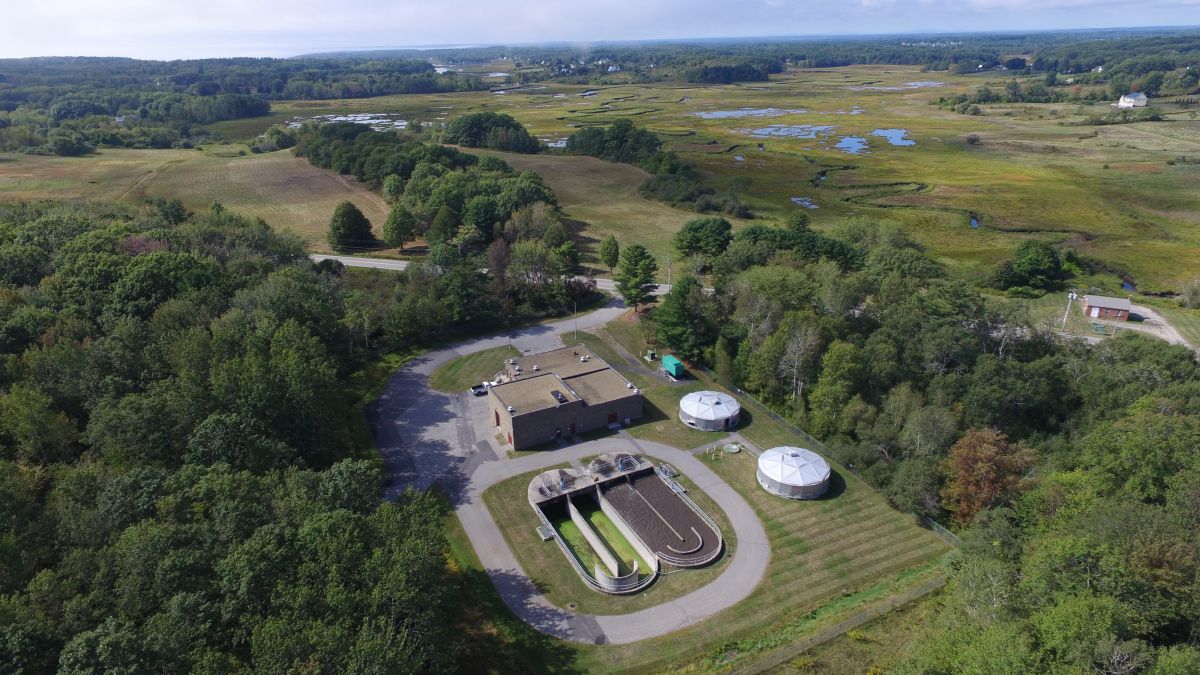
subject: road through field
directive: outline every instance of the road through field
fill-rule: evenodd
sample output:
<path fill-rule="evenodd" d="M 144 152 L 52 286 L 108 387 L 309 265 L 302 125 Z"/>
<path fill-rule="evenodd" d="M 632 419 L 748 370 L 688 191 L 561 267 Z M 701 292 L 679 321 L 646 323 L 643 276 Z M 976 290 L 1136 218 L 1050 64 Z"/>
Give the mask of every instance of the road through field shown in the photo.
<path fill-rule="evenodd" d="M 684 451 L 651 442 L 608 438 L 508 460 L 488 439 L 494 436 L 485 408 L 464 393 L 450 395 L 429 388 L 429 377 L 437 367 L 460 356 L 510 344 L 526 354 L 561 346 L 561 337 L 571 331 L 600 326 L 624 313 L 626 307 L 616 299 L 600 309 L 579 317 L 458 344 L 426 354 L 408 363 L 392 376 L 379 399 L 368 407 L 367 416 L 389 475 L 388 498 L 394 498 L 409 487 L 424 490 L 436 484 L 448 495 L 479 558 L 502 598 L 515 614 L 541 632 L 566 640 L 587 643 L 625 644 L 665 634 L 692 625 L 747 598 L 763 578 L 771 557 L 767 535 L 756 513 L 739 494 L 698 459 Z M 718 504 L 728 518 L 738 542 L 736 553 L 718 579 L 685 596 L 631 614 L 612 616 L 579 614 L 551 604 L 521 568 L 481 497 L 489 487 L 510 477 L 597 454 L 632 450 L 673 464 Z"/>
<path fill-rule="evenodd" d="M 320 254 L 313 254 L 309 256 L 315 263 L 328 259 L 337 261 L 348 267 L 354 267 L 398 271 L 404 270 L 410 265 L 408 261 L 401 260 Z M 597 289 L 603 291 L 612 293 L 616 291 L 615 283 L 612 279 L 596 278 Z M 671 285 L 660 284 L 653 289 L 652 294 L 658 296 L 664 295 L 670 291 Z M 586 277 L 576 277 L 582 279 Z"/>

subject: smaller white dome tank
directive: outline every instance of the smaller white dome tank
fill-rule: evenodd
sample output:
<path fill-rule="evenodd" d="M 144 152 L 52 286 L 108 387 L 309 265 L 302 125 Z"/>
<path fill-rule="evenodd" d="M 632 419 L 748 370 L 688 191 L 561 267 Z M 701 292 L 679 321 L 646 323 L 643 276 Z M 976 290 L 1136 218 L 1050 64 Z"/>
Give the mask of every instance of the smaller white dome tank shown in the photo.
<path fill-rule="evenodd" d="M 698 391 L 686 395 L 681 399 L 679 415 L 681 421 L 691 427 L 708 431 L 725 431 L 737 428 L 740 415 L 740 405 L 734 397 L 724 393 L 712 391 Z"/>

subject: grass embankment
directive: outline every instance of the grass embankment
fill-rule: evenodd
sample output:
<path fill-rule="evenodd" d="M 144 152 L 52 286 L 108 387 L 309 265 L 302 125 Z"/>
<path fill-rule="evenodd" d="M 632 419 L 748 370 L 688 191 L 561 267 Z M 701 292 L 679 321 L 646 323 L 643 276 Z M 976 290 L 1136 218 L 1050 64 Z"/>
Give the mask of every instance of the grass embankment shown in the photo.
<path fill-rule="evenodd" d="M 543 542 L 536 532 L 538 520 L 527 500 L 527 485 L 540 471 L 518 476 L 494 485 L 484 493 L 484 501 L 521 566 L 552 603 L 559 607 L 573 607 L 580 612 L 603 615 L 631 613 L 677 598 L 701 587 L 713 580 L 724 570 L 729 556 L 735 554 L 737 544 L 725 515 L 713 501 L 684 476 L 680 481 L 694 501 L 717 523 L 726 539 L 726 553 L 716 562 L 702 569 L 686 570 L 661 576 L 644 592 L 623 596 L 606 595 L 593 590 L 584 584 L 553 542 Z M 567 516 L 564 506 L 559 522 L 566 539 L 580 554 L 580 559 L 589 570 L 600 561 Z M 607 519 L 593 521 L 616 553 L 629 566 L 636 555 Z M 587 512 L 584 498 L 576 503 L 582 512 Z M 648 563 L 641 561 L 638 569 L 648 569 Z"/>
<path fill-rule="evenodd" d="M 795 673 L 820 673 L 824 675 L 856 675 L 888 672 L 904 658 L 916 639 L 935 619 L 939 604 L 935 595 L 907 605 L 811 649 L 782 666 L 766 672 L 781 675 Z"/>
<path fill-rule="evenodd" d="M 485 380 L 491 381 L 496 373 L 503 371 L 503 363 L 506 359 L 520 356 L 520 352 L 509 344 L 456 358 L 444 364 L 435 370 L 430 378 L 431 387 L 439 391 L 450 393 L 457 393 Z"/>
<path fill-rule="evenodd" d="M 1187 309 L 1179 307 L 1172 307 L 1164 305 L 1156 307 L 1180 334 L 1186 340 L 1196 349 L 1200 349 L 1200 310 Z"/>

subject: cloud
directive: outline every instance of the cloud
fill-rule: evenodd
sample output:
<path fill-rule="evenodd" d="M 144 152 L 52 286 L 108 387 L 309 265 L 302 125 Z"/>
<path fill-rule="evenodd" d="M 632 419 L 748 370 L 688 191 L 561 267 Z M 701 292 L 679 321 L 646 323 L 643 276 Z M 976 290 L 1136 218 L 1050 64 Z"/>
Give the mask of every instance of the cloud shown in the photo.
<path fill-rule="evenodd" d="M 12 0 L 0 28 L 0 56 L 61 55 L 120 55 L 155 58 L 210 56 L 283 56 L 324 50 L 415 45 L 538 42 L 769 35 L 849 34 L 1181 24 L 1194 23 L 1199 0 L 888 0 L 610 0 L 606 1 L 516 0 L 503 5 L 489 0 L 455 0 L 451 3 L 416 0 L 146 0 Z"/>

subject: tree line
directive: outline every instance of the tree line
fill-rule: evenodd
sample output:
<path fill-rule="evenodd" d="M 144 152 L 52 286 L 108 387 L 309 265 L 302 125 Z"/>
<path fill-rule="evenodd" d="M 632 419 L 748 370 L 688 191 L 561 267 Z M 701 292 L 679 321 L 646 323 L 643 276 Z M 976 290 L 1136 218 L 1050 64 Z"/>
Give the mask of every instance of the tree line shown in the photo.
<path fill-rule="evenodd" d="M 1060 340 L 1015 305 L 952 278 L 896 225 L 857 219 L 843 220 L 827 235 L 815 235 L 801 217 L 784 225 L 759 224 L 736 233 L 717 218 L 689 222 L 675 238 L 676 252 L 707 280 L 686 274 L 645 318 L 652 340 L 693 363 L 707 365 L 725 385 L 741 387 L 825 442 L 836 460 L 863 477 L 903 510 L 924 514 L 957 528 L 965 543 L 937 612 L 899 667 L 902 672 L 991 672 L 1001 663 L 1007 672 L 1192 672 L 1200 663 L 1200 527 L 1200 366 L 1190 350 L 1131 333 L 1094 346 Z M 1020 283 L 1051 283 L 1059 262 L 1035 247 L 1024 247 L 1002 271 Z M 636 261 L 616 272 L 636 281 Z"/>
<path fill-rule="evenodd" d="M 719 194 L 712 188 L 704 184 L 695 165 L 679 158 L 676 153 L 662 150 L 662 140 L 650 130 L 637 128 L 629 119 L 619 119 L 607 127 L 593 126 L 582 128 L 567 138 L 565 152 L 572 154 L 594 156 L 609 161 L 633 164 L 652 174 L 638 189 L 642 196 L 703 213 L 716 212 L 743 218 L 753 217 L 753 212 L 732 193 Z"/>
<path fill-rule="evenodd" d="M 0 59 L 0 150 L 78 156 L 100 147 L 166 148 L 191 146 L 214 138 L 203 126 L 215 122 L 268 114 L 271 100 L 299 100 L 366 97 L 410 93 L 425 93 L 487 89 L 478 78 L 449 73 L 438 74 L 427 61 L 405 60 L 380 61 L 358 58 L 330 59 L 210 59 L 163 62 L 115 58 L 73 58 Z"/>

